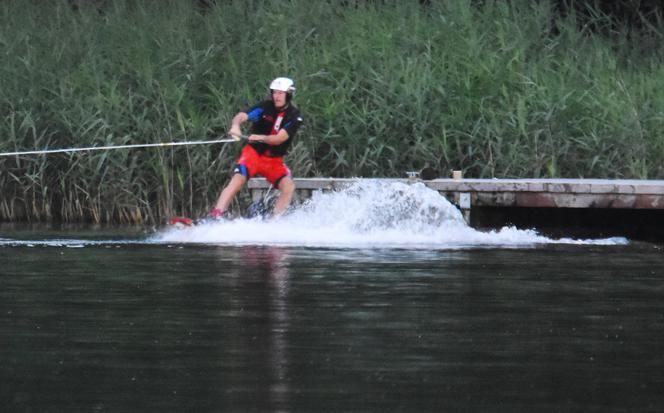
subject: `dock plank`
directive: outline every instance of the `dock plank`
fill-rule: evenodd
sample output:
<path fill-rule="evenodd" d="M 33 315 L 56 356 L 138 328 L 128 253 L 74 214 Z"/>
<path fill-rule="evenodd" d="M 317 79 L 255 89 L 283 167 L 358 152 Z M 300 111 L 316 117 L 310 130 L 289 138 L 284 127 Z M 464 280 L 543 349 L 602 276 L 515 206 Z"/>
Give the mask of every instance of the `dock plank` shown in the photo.
<path fill-rule="evenodd" d="M 479 206 L 549 208 L 613 208 L 636 209 L 664 209 L 664 180 L 619 180 L 597 179 L 440 179 L 425 181 L 407 178 L 393 178 L 389 180 L 409 183 L 420 182 L 448 197 L 451 201 L 458 200 L 461 193 L 469 193 L 471 197 L 471 205 Z M 301 195 L 308 197 L 312 191 L 319 190 L 328 191 L 341 189 L 364 178 L 294 178 L 297 190 Z M 271 185 L 262 178 L 249 180 L 248 187 L 253 191 L 263 191 Z"/>

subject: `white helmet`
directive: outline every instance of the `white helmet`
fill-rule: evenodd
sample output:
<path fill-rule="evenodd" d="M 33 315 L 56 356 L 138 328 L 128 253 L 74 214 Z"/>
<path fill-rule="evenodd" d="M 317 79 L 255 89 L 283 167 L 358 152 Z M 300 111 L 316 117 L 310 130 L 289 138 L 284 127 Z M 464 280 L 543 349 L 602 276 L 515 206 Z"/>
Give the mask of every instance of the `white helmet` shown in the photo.
<path fill-rule="evenodd" d="M 291 95 L 295 93 L 294 81 L 292 79 L 284 77 L 278 77 L 271 82 L 270 87 L 271 90 L 276 90 L 285 92 Z"/>

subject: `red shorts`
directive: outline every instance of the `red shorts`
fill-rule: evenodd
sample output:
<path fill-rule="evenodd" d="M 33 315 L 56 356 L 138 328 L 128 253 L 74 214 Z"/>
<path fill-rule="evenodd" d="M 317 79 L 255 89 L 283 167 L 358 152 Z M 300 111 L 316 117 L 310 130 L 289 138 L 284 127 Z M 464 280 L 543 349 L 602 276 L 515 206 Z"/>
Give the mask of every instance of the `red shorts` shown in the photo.
<path fill-rule="evenodd" d="M 267 179 L 273 186 L 278 187 L 279 182 L 282 178 L 291 176 L 291 172 L 287 166 L 283 163 L 283 157 L 272 157 L 260 154 L 250 145 L 246 145 L 243 149 L 234 172 L 243 174 L 248 179 L 256 175 L 261 175 Z"/>

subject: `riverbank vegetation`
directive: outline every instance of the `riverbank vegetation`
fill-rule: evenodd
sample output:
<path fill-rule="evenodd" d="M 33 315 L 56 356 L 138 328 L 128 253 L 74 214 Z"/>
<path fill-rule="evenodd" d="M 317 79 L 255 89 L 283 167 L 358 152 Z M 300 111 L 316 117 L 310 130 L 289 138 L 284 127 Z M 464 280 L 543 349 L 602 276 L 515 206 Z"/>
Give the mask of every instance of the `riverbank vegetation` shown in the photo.
<path fill-rule="evenodd" d="M 211 139 L 225 134 L 232 116 L 241 108 L 265 97 L 270 79 L 287 74 L 297 81 L 296 101 L 306 120 L 286 161 L 296 176 L 395 177 L 428 166 L 447 176 L 450 169 L 463 169 L 466 177 L 664 178 L 664 24 L 657 17 L 638 29 L 617 22 L 599 10 L 580 19 L 573 9 L 561 15 L 549 1 L 476 2 L 248 0 L 210 3 L 205 8 L 187 0 L 78 2 L 12 1 L 0 3 L 0 52 L 0 152 L 23 150 Z M 123 150 L 70 154 L 0 157 L 0 220 L 46 220 L 112 222 L 161 222 L 172 213 L 199 215 L 208 210 L 231 173 L 240 144 L 219 144 L 208 146 Z"/>

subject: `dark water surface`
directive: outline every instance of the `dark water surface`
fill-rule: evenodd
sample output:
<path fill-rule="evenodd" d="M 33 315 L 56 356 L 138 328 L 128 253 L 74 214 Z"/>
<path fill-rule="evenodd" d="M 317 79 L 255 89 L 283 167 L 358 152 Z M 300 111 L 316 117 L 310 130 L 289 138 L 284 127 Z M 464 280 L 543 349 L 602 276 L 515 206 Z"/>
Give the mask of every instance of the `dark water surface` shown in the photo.
<path fill-rule="evenodd" d="M 164 245 L 145 243 L 8 243 L 0 244 L 0 390 L 3 411 L 207 412 L 212 411 L 302 412 L 381 411 L 583 411 L 664 411 L 664 256 L 660 247 L 647 244 L 620 246 L 545 246 L 529 249 L 475 249 L 431 251 L 399 249 L 335 249 L 265 246 Z"/>

